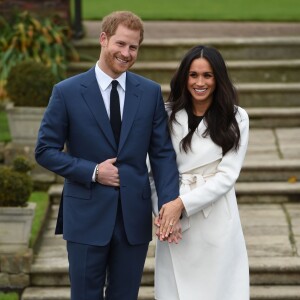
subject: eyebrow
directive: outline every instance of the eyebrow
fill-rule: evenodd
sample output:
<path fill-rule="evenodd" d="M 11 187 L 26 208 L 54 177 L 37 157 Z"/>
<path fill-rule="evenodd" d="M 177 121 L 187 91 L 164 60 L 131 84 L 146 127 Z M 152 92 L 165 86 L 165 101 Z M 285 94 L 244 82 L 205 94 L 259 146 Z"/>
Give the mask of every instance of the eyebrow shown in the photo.
<path fill-rule="evenodd" d="M 201 74 L 214 74 L 213 71 L 205 71 Z M 192 70 L 188 72 L 190 73 L 188 74 L 193 73 L 200 73 L 198 71 Z"/>
<path fill-rule="evenodd" d="M 116 43 L 129 44 L 129 46 L 138 47 L 139 47 L 139 44 L 130 44 L 125 41 L 121 39 L 119 39 L 115 41 Z"/>

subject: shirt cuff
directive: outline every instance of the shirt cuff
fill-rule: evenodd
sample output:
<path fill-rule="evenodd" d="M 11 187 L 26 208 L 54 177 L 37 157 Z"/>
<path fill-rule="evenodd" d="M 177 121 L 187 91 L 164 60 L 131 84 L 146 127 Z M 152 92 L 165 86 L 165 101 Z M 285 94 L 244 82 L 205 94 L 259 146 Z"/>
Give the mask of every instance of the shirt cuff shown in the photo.
<path fill-rule="evenodd" d="M 96 171 L 97 165 L 96 165 L 94 170 L 92 178 L 92 182 L 96 182 Z"/>

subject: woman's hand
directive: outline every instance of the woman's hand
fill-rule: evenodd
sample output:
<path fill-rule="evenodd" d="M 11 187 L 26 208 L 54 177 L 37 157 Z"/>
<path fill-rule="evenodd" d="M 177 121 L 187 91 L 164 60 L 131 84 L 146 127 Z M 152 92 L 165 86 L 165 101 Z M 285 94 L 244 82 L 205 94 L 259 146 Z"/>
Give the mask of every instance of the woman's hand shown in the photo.
<path fill-rule="evenodd" d="M 178 198 L 163 205 L 159 213 L 159 217 L 157 223 L 159 227 L 159 230 L 160 240 L 164 240 L 164 239 L 169 237 L 170 233 L 174 232 L 173 231 L 173 228 L 177 223 L 182 213 L 182 211 L 184 207 L 183 203 L 180 197 L 178 197 Z"/>
<path fill-rule="evenodd" d="M 157 217 L 154 219 L 154 223 L 156 227 L 156 233 L 155 231 L 156 236 L 161 240 L 159 241 L 167 241 L 170 243 L 174 243 L 178 244 L 179 242 L 182 238 L 182 227 L 180 221 L 177 222 L 172 228 L 169 236 L 163 239 L 160 234 L 160 228 L 159 217 Z"/>

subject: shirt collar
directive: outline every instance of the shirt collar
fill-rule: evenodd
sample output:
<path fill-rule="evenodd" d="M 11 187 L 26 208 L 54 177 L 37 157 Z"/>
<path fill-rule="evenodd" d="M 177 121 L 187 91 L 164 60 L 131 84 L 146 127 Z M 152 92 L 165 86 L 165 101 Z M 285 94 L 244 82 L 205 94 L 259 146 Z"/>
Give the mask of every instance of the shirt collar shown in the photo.
<path fill-rule="evenodd" d="M 98 61 L 96 64 L 95 70 L 96 76 L 98 83 L 102 90 L 106 90 L 114 79 L 102 71 L 98 65 Z M 126 87 L 126 72 L 123 72 L 119 77 L 114 80 L 117 80 L 124 91 L 125 93 Z"/>

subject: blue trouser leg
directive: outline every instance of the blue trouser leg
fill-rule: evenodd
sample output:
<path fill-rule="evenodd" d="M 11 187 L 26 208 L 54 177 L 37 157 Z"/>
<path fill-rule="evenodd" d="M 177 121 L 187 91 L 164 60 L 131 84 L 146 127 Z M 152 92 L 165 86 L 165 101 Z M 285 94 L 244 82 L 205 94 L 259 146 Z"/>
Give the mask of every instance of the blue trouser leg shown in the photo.
<path fill-rule="evenodd" d="M 130 245 L 127 240 L 121 210 L 119 208 L 112 238 L 109 244 L 105 246 L 94 246 L 75 243 L 67 241 L 67 245 L 69 261 L 69 268 L 71 284 L 71 300 L 104 300 L 103 291 L 107 273 L 107 287 L 105 293 L 105 300 L 136 300 L 139 288 L 145 260 L 148 248 L 148 244 L 134 245 Z"/>

